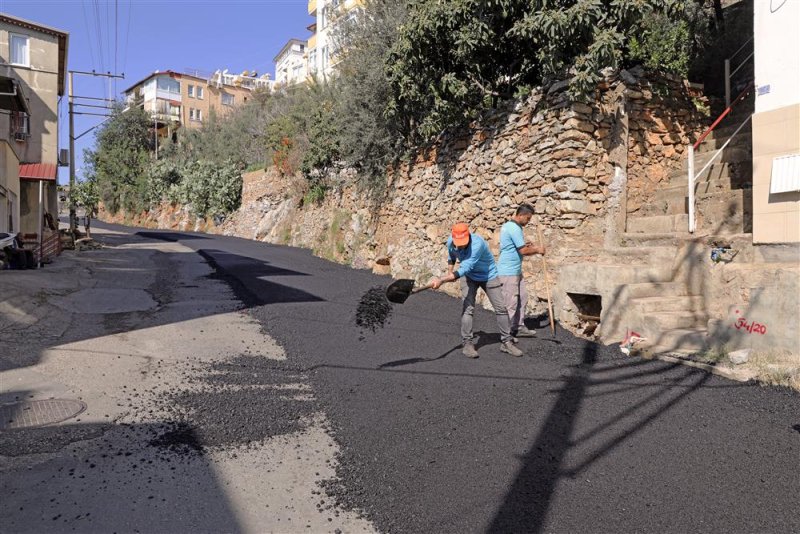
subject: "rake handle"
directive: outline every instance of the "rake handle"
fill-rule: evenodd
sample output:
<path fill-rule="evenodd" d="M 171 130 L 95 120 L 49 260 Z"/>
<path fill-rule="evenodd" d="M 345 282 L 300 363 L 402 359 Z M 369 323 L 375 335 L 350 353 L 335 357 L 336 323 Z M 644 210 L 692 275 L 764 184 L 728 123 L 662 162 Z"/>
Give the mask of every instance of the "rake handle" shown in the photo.
<path fill-rule="evenodd" d="M 546 293 L 548 308 L 550 325 L 552 334 L 555 335 L 555 329 L 549 282 L 549 280 L 545 258 L 543 254 L 541 257 L 543 273 L 545 282 Z M 542 234 L 540 226 L 537 226 L 537 233 L 540 246 L 544 247 Z"/>

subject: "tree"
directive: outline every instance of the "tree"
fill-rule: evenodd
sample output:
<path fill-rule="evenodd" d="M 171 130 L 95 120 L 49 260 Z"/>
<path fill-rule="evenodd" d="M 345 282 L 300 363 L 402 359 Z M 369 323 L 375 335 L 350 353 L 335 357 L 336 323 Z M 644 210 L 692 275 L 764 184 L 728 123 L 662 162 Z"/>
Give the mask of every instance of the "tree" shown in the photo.
<path fill-rule="evenodd" d="M 340 51 L 337 104 L 335 110 L 341 156 L 349 165 L 357 170 L 360 182 L 369 190 L 379 194 L 385 184 L 386 169 L 403 151 L 403 141 L 408 133 L 402 129 L 405 123 L 386 113 L 392 97 L 392 89 L 387 72 L 391 51 L 407 15 L 406 2 L 390 0 L 367 0 L 362 13 L 354 20 L 338 24 L 334 39 Z"/>
<path fill-rule="evenodd" d="M 388 109 L 389 114 L 405 122 L 409 141 L 429 141 L 444 129 L 471 120 L 481 108 L 513 96 L 517 90 L 569 78 L 572 96 L 578 98 L 590 94 L 599 80 L 602 69 L 623 67 L 640 62 L 649 52 L 658 51 L 660 69 L 685 73 L 692 48 L 687 42 L 703 26 L 697 1 L 681 0 L 411 0 L 408 19 L 393 47 L 387 68 L 393 94 Z"/>
<path fill-rule="evenodd" d="M 84 158 L 91 178 L 96 184 L 100 197 L 107 209 L 113 213 L 117 212 L 120 208 L 137 209 L 142 207 L 145 188 L 145 171 L 150 159 L 150 153 L 154 146 L 151 118 L 147 112 L 135 107 L 124 111 L 118 107 L 113 112 L 112 116 L 99 130 L 96 137 L 96 149 L 85 151 Z"/>
<path fill-rule="evenodd" d="M 324 175 L 331 166 L 341 159 L 341 146 L 339 138 L 340 134 L 334 113 L 334 102 L 330 100 L 323 100 L 317 104 L 316 109 L 313 109 L 309 120 L 307 136 L 308 145 L 303 156 L 302 167 L 303 174 L 311 181 L 315 181 L 317 175 Z"/>
<path fill-rule="evenodd" d="M 97 216 L 100 200 L 100 196 L 95 178 L 89 178 L 79 182 L 75 183 L 73 188 L 70 191 L 71 203 L 84 209 L 85 227 L 87 237 L 91 237 L 90 231 L 91 223 L 91 219 Z"/>

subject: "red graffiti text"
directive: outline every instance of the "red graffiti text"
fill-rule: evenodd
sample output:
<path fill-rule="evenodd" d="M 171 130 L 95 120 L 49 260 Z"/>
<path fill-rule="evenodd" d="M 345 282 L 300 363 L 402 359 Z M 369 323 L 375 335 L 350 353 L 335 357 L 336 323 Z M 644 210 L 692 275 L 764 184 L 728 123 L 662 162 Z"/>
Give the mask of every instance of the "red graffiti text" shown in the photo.
<path fill-rule="evenodd" d="M 745 317 L 740 317 L 734 325 L 737 330 L 745 330 L 752 335 L 754 333 L 763 335 L 767 333 L 767 326 L 759 323 L 755 322 L 748 323 Z"/>

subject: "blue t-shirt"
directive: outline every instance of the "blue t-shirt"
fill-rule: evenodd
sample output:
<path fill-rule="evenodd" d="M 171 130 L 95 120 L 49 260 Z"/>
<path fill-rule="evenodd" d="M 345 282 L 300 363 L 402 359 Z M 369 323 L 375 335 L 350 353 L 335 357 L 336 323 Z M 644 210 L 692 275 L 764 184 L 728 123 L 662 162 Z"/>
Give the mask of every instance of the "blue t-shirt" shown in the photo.
<path fill-rule="evenodd" d="M 522 256 L 517 249 L 523 247 L 525 243 L 522 227 L 514 221 L 508 221 L 501 227 L 500 240 L 500 253 L 497 265 L 498 274 L 502 276 L 522 275 Z"/>
<path fill-rule="evenodd" d="M 467 247 L 461 250 L 457 249 L 453 243 L 452 237 L 448 239 L 447 243 L 448 257 L 448 263 L 453 264 L 459 262 L 459 267 L 455 272 L 458 277 L 465 276 L 475 281 L 482 282 L 492 280 L 498 276 L 497 269 L 494 258 L 485 240 L 478 235 L 470 233 L 470 242 Z"/>

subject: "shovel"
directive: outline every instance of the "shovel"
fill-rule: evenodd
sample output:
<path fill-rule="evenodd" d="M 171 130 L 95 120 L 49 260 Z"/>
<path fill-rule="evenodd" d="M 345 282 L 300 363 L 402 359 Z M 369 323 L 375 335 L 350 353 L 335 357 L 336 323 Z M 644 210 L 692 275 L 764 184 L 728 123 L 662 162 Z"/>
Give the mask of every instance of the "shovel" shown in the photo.
<path fill-rule="evenodd" d="M 414 287 L 415 283 L 414 279 L 398 279 L 391 283 L 386 290 L 386 297 L 390 302 L 400 304 L 404 303 L 408 298 L 411 295 L 431 288 L 430 284 L 420 287 Z"/>

